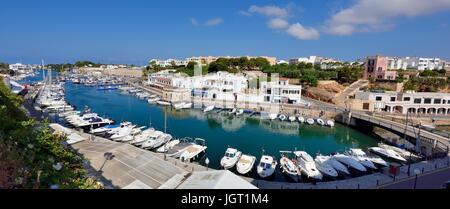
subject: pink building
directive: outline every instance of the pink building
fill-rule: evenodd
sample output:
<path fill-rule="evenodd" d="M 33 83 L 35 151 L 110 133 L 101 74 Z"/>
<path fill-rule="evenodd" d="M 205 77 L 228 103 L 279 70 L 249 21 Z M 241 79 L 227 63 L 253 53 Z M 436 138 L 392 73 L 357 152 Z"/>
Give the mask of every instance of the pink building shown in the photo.
<path fill-rule="evenodd" d="M 378 56 L 371 56 L 366 58 L 365 67 L 363 78 L 367 80 L 368 78 L 387 80 L 395 80 L 397 76 L 397 72 L 395 71 L 388 71 L 388 58 L 386 57 L 381 56 L 377 55 Z"/>

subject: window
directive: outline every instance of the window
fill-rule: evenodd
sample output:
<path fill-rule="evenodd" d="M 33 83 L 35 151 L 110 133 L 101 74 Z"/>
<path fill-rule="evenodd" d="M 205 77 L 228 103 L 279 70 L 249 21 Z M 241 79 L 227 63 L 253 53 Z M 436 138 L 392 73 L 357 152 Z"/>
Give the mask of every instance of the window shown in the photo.
<path fill-rule="evenodd" d="M 363 103 L 363 108 L 364 110 L 368 110 L 369 108 L 369 103 Z"/>
<path fill-rule="evenodd" d="M 446 100 L 441 101 L 444 103 L 442 104 L 446 104 Z"/>
<path fill-rule="evenodd" d="M 425 98 L 424 100 L 424 104 L 431 104 L 432 99 L 430 98 Z"/>
<path fill-rule="evenodd" d="M 411 98 L 409 97 L 404 97 L 404 101 L 410 101 Z"/>
<path fill-rule="evenodd" d="M 414 104 L 421 104 L 422 100 L 421 98 L 418 98 L 414 99 Z"/>
<path fill-rule="evenodd" d="M 376 99 L 376 101 L 382 101 L 382 97 L 381 96 L 377 96 Z"/>
<path fill-rule="evenodd" d="M 439 99 L 434 99 L 434 104 L 441 104 L 441 101 L 443 100 Z"/>
<path fill-rule="evenodd" d="M 396 97 L 391 97 L 390 100 L 391 102 L 395 102 L 396 101 Z"/>
<path fill-rule="evenodd" d="M 378 70 L 379 72 L 383 70 L 383 68 L 382 67 L 378 67 Z"/>

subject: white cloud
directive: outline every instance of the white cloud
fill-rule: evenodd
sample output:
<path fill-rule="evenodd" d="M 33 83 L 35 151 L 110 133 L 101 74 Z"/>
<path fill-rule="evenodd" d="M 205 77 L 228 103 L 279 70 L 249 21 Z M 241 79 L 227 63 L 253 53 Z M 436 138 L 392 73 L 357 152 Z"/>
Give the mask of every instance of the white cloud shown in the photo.
<path fill-rule="evenodd" d="M 241 9 L 238 13 L 238 14 L 246 16 L 251 16 L 252 14 L 250 12 L 242 10 Z"/>
<path fill-rule="evenodd" d="M 292 24 L 286 31 L 288 34 L 298 39 L 303 40 L 315 40 L 319 39 L 320 35 L 319 33 L 316 29 L 312 28 L 305 28 L 304 26 L 299 23 L 294 23 L 296 24 Z"/>
<path fill-rule="evenodd" d="M 268 23 L 267 23 L 270 28 L 275 29 L 284 29 L 288 27 L 289 27 L 289 23 L 284 19 L 280 18 L 273 18 L 275 19 L 270 19 Z"/>
<path fill-rule="evenodd" d="M 213 18 L 208 20 L 203 23 L 199 22 L 196 18 L 190 18 L 190 21 L 193 26 L 207 26 L 205 27 L 215 26 L 220 24 L 224 21 L 223 20 L 222 18 Z"/>
<path fill-rule="evenodd" d="M 263 7 L 253 5 L 249 7 L 248 13 L 255 13 L 263 15 L 269 17 L 276 17 L 283 18 L 287 17 L 289 13 L 287 9 L 278 7 L 276 6 L 261 6 Z"/>
<path fill-rule="evenodd" d="M 220 24 L 224 21 L 223 20 L 222 18 L 212 18 L 214 19 L 207 20 L 204 25 L 207 26 L 215 26 Z"/>
<path fill-rule="evenodd" d="M 450 9 L 450 0 L 372 0 L 359 0 L 352 6 L 342 10 L 333 15 L 330 19 L 326 21 L 324 28 L 325 31 L 331 34 L 338 35 L 350 35 L 357 32 L 362 32 L 381 31 L 388 30 L 394 27 L 393 19 L 401 17 L 412 17 L 430 14 L 436 12 L 448 9 Z"/>

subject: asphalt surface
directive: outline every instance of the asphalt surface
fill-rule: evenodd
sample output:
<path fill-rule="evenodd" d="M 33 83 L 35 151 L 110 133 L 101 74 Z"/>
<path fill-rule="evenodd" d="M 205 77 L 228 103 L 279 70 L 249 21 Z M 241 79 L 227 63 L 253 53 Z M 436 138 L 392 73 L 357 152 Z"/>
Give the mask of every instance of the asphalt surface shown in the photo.
<path fill-rule="evenodd" d="M 441 189 L 444 182 L 445 182 L 450 180 L 450 167 L 448 167 L 443 169 L 432 172 L 422 175 L 418 176 L 417 181 L 416 189 Z M 414 189 L 415 180 L 415 176 L 410 177 L 410 178 L 403 180 L 387 185 L 379 187 L 381 189 Z"/>

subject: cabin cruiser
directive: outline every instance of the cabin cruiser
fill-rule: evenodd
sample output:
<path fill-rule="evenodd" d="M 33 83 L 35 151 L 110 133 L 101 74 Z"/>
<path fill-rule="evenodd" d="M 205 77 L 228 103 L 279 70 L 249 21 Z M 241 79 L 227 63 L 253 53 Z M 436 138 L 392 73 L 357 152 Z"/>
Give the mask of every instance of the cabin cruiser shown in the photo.
<path fill-rule="evenodd" d="M 338 176 L 338 172 L 333 167 L 330 161 L 328 160 L 331 159 L 327 156 L 318 155 L 315 159 L 315 163 L 317 168 L 323 175 L 328 177 L 335 178 Z M 344 168 L 345 170 L 345 165 Z"/>
<path fill-rule="evenodd" d="M 223 157 L 220 162 L 220 164 L 223 168 L 227 170 L 235 166 L 242 154 L 242 152 L 237 150 L 237 149 L 232 148 L 228 148 L 225 153 Z"/>
<path fill-rule="evenodd" d="M 148 137 L 150 138 L 142 144 L 141 147 L 145 149 L 155 149 L 163 145 L 168 142 L 172 139 L 172 136 L 169 134 L 164 133 L 160 131 L 156 131 Z"/>
<path fill-rule="evenodd" d="M 327 126 L 332 127 L 334 127 L 335 126 L 335 122 L 332 120 L 327 120 Z"/>
<path fill-rule="evenodd" d="M 340 162 L 341 163 L 345 165 L 349 168 L 351 168 L 355 170 L 355 171 L 362 172 L 366 172 L 367 170 L 365 167 L 356 160 L 350 156 L 342 154 L 336 153 L 338 154 L 333 155 L 333 158 Z"/>
<path fill-rule="evenodd" d="M 180 140 L 176 139 L 174 140 L 172 140 L 168 142 L 162 146 L 157 149 L 156 152 L 163 153 L 164 153 L 171 149 L 175 146 L 179 144 L 180 142 Z"/>
<path fill-rule="evenodd" d="M 262 178 L 267 178 L 273 175 L 275 171 L 277 165 L 277 161 L 272 157 L 271 156 L 263 155 L 260 160 L 260 162 L 257 167 L 257 171 L 258 175 Z"/>
<path fill-rule="evenodd" d="M 305 122 L 305 118 L 301 116 L 300 116 L 297 118 L 300 123 L 304 123 Z"/>
<path fill-rule="evenodd" d="M 303 151 L 295 151 L 294 154 L 297 158 L 297 163 L 300 169 L 301 173 L 305 175 L 306 177 L 317 180 L 321 180 L 323 176 L 317 168 L 315 164 L 314 159 L 307 153 Z"/>
<path fill-rule="evenodd" d="M 151 135 L 153 133 L 156 131 L 154 128 L 149 128 L 143 131 L 139 134 L 133 137 L 135 138 L 131 141 L 129 143 L 134 145 L 137 146 L 138 146 L 145 142 Z"/>
<path fill-rule="evenodd" d="M 378 147 L 372 147 L 368 150 L 376 154 L 382 156 L 380 157 L 385 157 L 390 159 L 393 160 L 404 163 L 408 162 L 407 161 L 407 160 L 401 156 L 396 152 L 394 150 L 386 149 Z"/>
<path fill-rule="evenodd" d="M 248 173 L 252 170 L 254 165 L 256 161 L 256 157 L 255 156 L 247 155 L 243 154 L 240 158 L 236 165 L 236 168 L 237 172 L 243 175 L 247 174 Z"/>
<path fill-rule="evenodd" d="M 180 155 L 180 160 L 184 162 L 190 162 L 194 160 L 199 157 L 200 154 L 205 152 L 207 148 L 207 147 L 205 144 L 205 140 L 200 138 L 196 138 L 195 140 L 194 138 L 194 143 L 192 143 L 190 147 L 189 145 Z"/>
<path fill-rule="evenodd" d="M 398 147 L 392 146 L 382 143 L 378 143 L 378 146 L 385 149 L 389 149 L 394 151 L 396 152 L 404 158 L 406 159 L 409 158 L 418 159 L 421 157 L 419 156 L 411 153 L 411 152 L 404 149 Z"/>
<path fill-rule="evenodd" d="M 97 129 L 92 129 L 89 133 L 97 135 L 100 134 L 105 133 L 115 128 L 117 128 L 121 126 L 119 125 L 105 125 L 107 126 L 96 128 Z"/>
<path fill-rule="evenodd" d="M 133 130 L 133 127 L 127 126 L 125 127 L 124 127 L 119 131 L 118 132 L 113 134 L 110 138 L 112 140 L 116 141 L 120 141 L 120 139 L 127 136 L 131 134 Z"/>
<path fill-rule="evenodd" d="M 346 175 L 350 175 L 350 173 L 347 167 L 348 166 L 346 166 L 338 161 L 332 157 L 328 156 L 323 156 L 326 157 L 326 161 L 339 173 Z"/>
<path fill-rule="evenodd" d="M 315 119 L 309 118 L 305 121 L 310 125 L 313 125 L 315 123 L 314 120 Z"/>
<path fill-rule="evenodd" d="M 299 167 L 290 159 L 285 155 L 283 153 L 280 159 L 280 168 L 283 174 L 284 174 L 294 181 L 294 182 L 298 182 L 301 174 Z"/>
<path fill-rule="evenodd" d="M 319 125 L 324 126 L 325 126 L 325 124 L 324 120 L 323 120 L 320 118 L 319 118 L 316 120 Z"/>
<path fill-rule="evenodd" d="M 208 106 L 202 111 L 206 113 L 207 112 L 213 111 L 212 110 L 216 107 L 214 105 Z"/>
<path fill-rule="evenodd" d="M 292 122 L 296 121 L 296 117 L 294 116 L 289 116 L 288 119 L 291 123 Z"/>
<path fill-rule="evenodd" d="M 365 152 L 360 149 L 350 149 L 346 154 L 352 157 L 360 163 L 367 168 L 373 169 L 377 169 L 377 168 L 374 164 L 370 158 L 370 157 L 367 156 Z"/>

